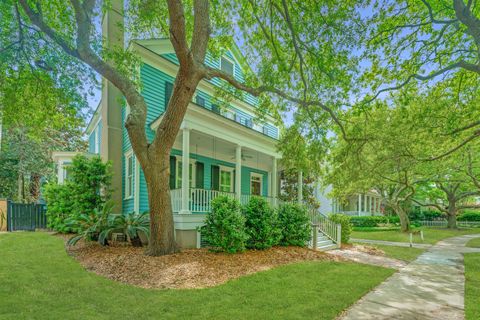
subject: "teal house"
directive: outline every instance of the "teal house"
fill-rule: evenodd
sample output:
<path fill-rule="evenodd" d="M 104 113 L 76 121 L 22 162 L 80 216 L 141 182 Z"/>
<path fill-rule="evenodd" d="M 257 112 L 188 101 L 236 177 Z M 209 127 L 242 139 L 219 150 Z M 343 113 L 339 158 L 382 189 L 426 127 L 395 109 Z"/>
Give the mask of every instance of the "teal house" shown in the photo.
<path fill-rule="evenodd" d="M 267 115 L 263 121 L 256 118 L 257 99 L 247 93 L 241 98 L 226 103 L 214 97 L 221 85 L 218 79 L 201 82 L 189 106 L 170 157 L 170 186 L 177 241 L 184 247 L 198 246 L 200 241 L 196 228 L 202 225 L 206 214 L 211 210 L 211 200 L 220 195 L 226 195 L 237 198 L 244 204 L 253 196 L 262 196 L 273 204 L 277 201 L 278 179 L 277 162 L 280 156 L 276 147 L 280 130 L 273 118 Z M 118 105 L 119 113 L 107 104 L 114 99 L 102 95 L 102 100 L 87 129 L 89 140 L 89 153 L 98 154 L 114 162 L 115 188 L 121 190 L 121 211 L 126 212 L 143 212 L 149 210 L 147 189 L 144 175 L 133 152 L 124 123 L 129 111 L 128 105 Z M 178 62 L 169 39 L 131 41 L 129 48 L 143 60 L 139 72 L 142 88 L 142 93 L 146 100 L 148 107 L 146 130 L 149 139 L 153 139 L 172 92 L 173 84 L 178 67 Z M 244 71 L 248 66 L 237 48 L 232 48 L 217 58 L 207 54 L 206 64 L 229 73 L 242 82 L 244 78 Z M 117 156 L 103 156 L 107 148 L 106 143 L 111 144 L 117 140 L 116 151 Z M 108 131 L 105 117 L 112 122 Z M 118 128 L 112 128 L 112 123 L 116 124 Z"/>

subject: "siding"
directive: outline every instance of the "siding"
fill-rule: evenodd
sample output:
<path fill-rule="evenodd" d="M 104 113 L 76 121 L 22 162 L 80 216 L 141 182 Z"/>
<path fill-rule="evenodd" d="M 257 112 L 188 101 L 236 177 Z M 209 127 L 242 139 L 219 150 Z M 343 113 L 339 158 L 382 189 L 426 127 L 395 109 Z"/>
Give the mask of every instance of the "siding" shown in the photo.
<path fill-rule="evenodd" d="M 238 81 L 243 83 L 245 80 L 244 74 L 241 66 L 238 64 L 231 51 L 226 51 L 225 56 L 234 62 L 234 78 Z M 215 57 L 208 51 L 205 60 L 205 64 L 213 68 L 220 68 L 220 58 Z M 243 101 L 253 106 L 258 106 L 258 98 L 248 93 L 244 93 L 242 97 Z M 160 55 L 174 64 L 179 65 L 179 61 L 174 53 L 169 53 Z M 218 78 L 214 78 L 207 81 L 213 84 L 220 87 L 223 85 L 222 80 Z"/>
<path fill-rule="evenodd" d="M 127 131 L 123 125 L 122 134 L 122 200 L 123 212 L 128 213 L 134 211 L 134 198 L 125 199 L 126 167 L 126 159 L 125 154 L 132 150 L 130 140 L 129 140 Z M 127 109 L 124 103 L 122 110 L 122 123 L 124 123 L 126 119 L 127 113 Z M 135 162 L 134 160 L 133 171 L 133 181 L 135 181 Z M 135 193 L 135 187 L 134 190 Z"/>

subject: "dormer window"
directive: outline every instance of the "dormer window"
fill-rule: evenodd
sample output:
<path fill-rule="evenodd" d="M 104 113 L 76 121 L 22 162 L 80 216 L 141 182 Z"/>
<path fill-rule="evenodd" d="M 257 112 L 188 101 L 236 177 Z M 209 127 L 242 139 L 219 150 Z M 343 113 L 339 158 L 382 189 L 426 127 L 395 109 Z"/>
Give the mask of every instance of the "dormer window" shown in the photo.
<path fill-rule="evenodd" d="M 221 62 L 220 64 L 221 70 L 228 74 L 232 76 L 234 75 L 234 63 L 230 60 L 225 57 L 221 57 Z"/>

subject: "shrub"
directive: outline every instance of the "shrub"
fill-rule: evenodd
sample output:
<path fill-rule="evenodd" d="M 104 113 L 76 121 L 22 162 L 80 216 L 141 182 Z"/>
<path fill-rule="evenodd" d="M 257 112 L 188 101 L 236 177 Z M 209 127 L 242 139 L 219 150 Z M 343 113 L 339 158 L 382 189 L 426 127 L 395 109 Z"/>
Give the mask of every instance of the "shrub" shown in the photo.
<path fill-rule="evenodd" d="M 379 225 L 380 224 L 385 224 L 389 223 L 389 219 L 385 216 L 354 216 L 356 217 L 351 217 L 351 224 L 355 227 L 375 227 Z"/>
<path fill-rule="evenodd" d="M 100 157 L 96 157 L 88 158 L 82 155 L 77 155 L 73 160 L 70 170 L 70 183 L 72 190 L 72 196 L 74 199 L 72 214 L 77 215 L 91 211 L 96 208 L 102 208 L 105 202 L 110 198 L 111 172 L 111 167 L 110 163 L 103 163 Z"/>
<path fill-rule="evenodd" d="M 458 221 L 480 221 L 480 211 L 465 210 L 462 214 L 460 214 L 457 218 Z"/>
<path fill-rule="evenodd" d="M 59 185 L 55 183 L 49 183 L 45 188 L 44 194 L 48 204 L 46 213 L 47 217 L 47 226 L 57 232 L 66 233 L 74 232 L 74 230 L 66 224 L 66 219 L 71 216 L 73 206 L 72 191 L 69 183 L 68 182 L 63 185 Z"/>
<path fill-rule="evenodd" d="M 292 245 L 305 247 L 311 238 L 311 227 L 310 220 L 308 216 L 306 208 L 297 204 L 284 204 L 279 207 L 278 212 L 278 216 L 281 233 L 281 237 L 280 244 L 285 246 Z"/>
<path fill-rule="evenodd" d="M 230 253 L 240 252 L 245 250 L 245 245 L 248 237 L 245 231 L 245 218 L 241 213 L 241 207 L 239 202 L 235 199 L 226 196 L 222 196 L 214 199 L 211 204 L 212 208 L 211 212 L 206 215 L 205 226 L 201 227 L 201 232 L 207 243 L 216 251 L 224 251 Z"/>
<path fill-rule="evenodd" d="M 149 233 L 149 228 L 150 220 L 148 212 L 141 213 L 129 212 L 131 213 L 116 215 L 110 215 L 108 218 L 108 223 L 107 228 L 100 233 L 99 238 L 99 243 L 105 243 L 112 233 L 116 232 L 125 234 L 128 238 L 134 247 L 142 247 L 142 242 L 140 238 L 140 234 L 143 233 L 148 239 Z"/>
<path fill-rule="evenodd" d="M 266 200 L 260 197 L 252 197 L 247 205 L 242 208 L 243 213 L 246 219 L 245 228 L 246 233 L 249 238 L 247 241 L 247 248 L 254 249 L 266 249 L 278 244 L 280 240 L 281 234 L 278 224 L 277 214 L 269 205 Z"/>
<path fill-rule="evenodd" d="M 108 219 L 111 214 L 114 204 L 111 200 L 103 205 L 103 208 L 100 210 L 96 208 L 89 213 L 84 213 L 74 217 L 71 217 L 65 220 L 66 225 L 76 231 L 78 234 L 68 240 L 67 245 L 74 245 L 81 239 L 88 241 L 99 241 L 101 245 L 108 245 L 106 238 L 100 240 L 99 235 L 108 228 Z"/>
<path fill-rule="evenodd" d="M 48 226 L 54 230 L 60 232 L 75 232 L 78 231 L 67 226 L 65 220 L 71 218 L 74 220 L 78 218 L 83 214 L 89 215 L 96 209 L 102 208 L 110 196 L 111 172 L 109 163 L 103 163 L 99 157 L 88 158 L 82 155 L 78 155 L 74 159 L 69 171 L 70 175 L 68 179 L 62 186 L 55 183 L 48 184 L 45 189 L 45 194 L 47 202 L 47 208 Z"/>
<path fill-rule="evenodd" d="M 409 213 L 409 217 L 411 221 L 424 221 L 424 220 L 428 221 L 433 220 L 437 220 L 443 218 L 444 218 L 444 214 L 442 212 L 435 210 L 425 210 L 421 211 L 419 210 L 415 210 L 410 212 Z"/>
<path fill-rule="evenodd" d="M 352 230 L 352 225 L 350 221 L 351 218 L 349 216 L 342 214 L 329 214 L 329 219 L 335 223 L 340 224 L 341 226 L 341 242 L 344 243 L 348 243 L 350 239 L 350 237 Z"/>

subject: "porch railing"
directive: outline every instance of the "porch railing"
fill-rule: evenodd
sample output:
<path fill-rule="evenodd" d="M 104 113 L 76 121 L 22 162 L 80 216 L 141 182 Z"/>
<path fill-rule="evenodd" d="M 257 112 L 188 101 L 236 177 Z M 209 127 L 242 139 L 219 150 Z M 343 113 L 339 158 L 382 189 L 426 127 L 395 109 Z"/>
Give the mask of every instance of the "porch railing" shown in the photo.
<path fill-rule="evenodd" d="M 310 207 L 309 213 L 312 225 L 314 229 L 318 228 L 322 233 L 336 244 L 339 249 L 341 245 L 341 225 L 334 222 L 328 218 L 328 217 L 321 213 L 316 209 Z M 311 240 L 316 241 L 316 238 Z M 314 235 L 318 233 L 313 232 Z"/>
<path fill-rule="evenodd" d="M 383 215 L 382 214 L 378 212 L 374 212 L 362 211 L 361 212 L 355 211 L 340 211 L 336 212 L 338 213 L 350 216 L 370 216 L 375 215 L 373 216 L 381 215 Z"/>
<path fill-rule="evenodd" d="M 203 213 L 207 213 L 211 211 L 211 202 L 216 198 L 220 196 L 225 196 L 235 198 L 237 194 L 230 192 L 225 192 L 214 190 L 192 188 L 189 189 L 188 210 L 192 212 Z M 170 191 L 172 204 L 172 208 L 173 212 L 180 212 L 182 209 L 182 189 L 172 189 Z M 278 199 L 274 197 L 270 197 L 262 196 L 272 207 L 284 202 L 282 202 Z M 247 204 L 254 195 L 241 194 L 240 198 L 240 202 L 242 205 Z"/>
<path fill-rule="evenodd" d="M 265 196 L 261 196 L 262 198 L 266 200 L 269 205 L 273 207 L 280 202 L 279 201 L 277 198 L 273 197 Z M 247 204 L 253 196 L 254 197 L 256 196 L 254 195 L 246 194 L 242 194 L 240 198 L 240 203 L 243 205 Z"/>

